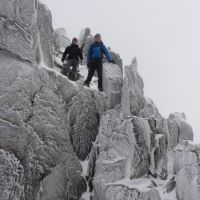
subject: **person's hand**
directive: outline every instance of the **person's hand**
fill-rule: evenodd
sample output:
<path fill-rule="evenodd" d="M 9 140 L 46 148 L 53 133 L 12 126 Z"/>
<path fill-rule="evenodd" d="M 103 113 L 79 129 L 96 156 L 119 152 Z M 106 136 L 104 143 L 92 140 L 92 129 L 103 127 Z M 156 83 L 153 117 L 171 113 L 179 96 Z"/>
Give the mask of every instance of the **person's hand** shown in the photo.
<path fill-rule="evenodd" d="M 64 65 L 68 62 L 65 60 L 61 62 L 64 64 L 62 65 Z"/>
<path fill-rule="evenodd" d="M 79 64 L 80 62 L 80 65 L 83 65 L 83 60 L 80 60 Z"/>

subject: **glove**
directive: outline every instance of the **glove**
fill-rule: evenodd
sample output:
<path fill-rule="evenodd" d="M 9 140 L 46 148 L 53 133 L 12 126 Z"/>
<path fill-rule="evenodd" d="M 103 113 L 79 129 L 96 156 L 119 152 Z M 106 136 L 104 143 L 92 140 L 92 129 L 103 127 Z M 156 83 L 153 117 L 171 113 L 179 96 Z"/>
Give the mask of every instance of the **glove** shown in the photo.
<path fill-rule="evenodd" d="M 64 64 L 62 65 L 64 65 L 68 62 L 65 60 L 61 62 Z"/>
<path fill-rule="evenodd" d="M 114 60 L 111 60 L 110 63 L 116 64 Z"/>

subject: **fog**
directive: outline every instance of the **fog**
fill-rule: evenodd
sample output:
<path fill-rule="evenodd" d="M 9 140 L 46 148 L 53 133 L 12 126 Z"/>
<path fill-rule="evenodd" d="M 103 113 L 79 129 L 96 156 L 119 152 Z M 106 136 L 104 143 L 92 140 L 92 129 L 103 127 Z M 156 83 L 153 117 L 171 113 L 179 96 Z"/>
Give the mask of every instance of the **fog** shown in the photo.
<path fill-rule="evenodd" d="M 199 120 L 200 110 L 199 106 L 200 100 L 200 91 L 199 93 L 200 80 L 199 76 L 200 72 L 200 0 L 119 0 L 103 0 L 99 1 L 95 0 L 57 0 L 43 0 L 51 10 L 53 17 L 53 22 L 54 28 L 65 27 L 69 37 L 78 36 L 81 29 L 85 27 L 90 27 L 94 35 L 97 32 L 101 33 L 105 44 L 120 54 L 125 65 L 130 64 L 132 58 L 136 56 L 138 61 L 138 69 L 143 78 L 145 85 L 145 96 L 149 96 L 153 99 L 162 115 L 167 118 L 170 112 L 185 112 L 188 122 L 192 125 L 195 135 L 195 142 L 200 144 L 200 133 Z"/>

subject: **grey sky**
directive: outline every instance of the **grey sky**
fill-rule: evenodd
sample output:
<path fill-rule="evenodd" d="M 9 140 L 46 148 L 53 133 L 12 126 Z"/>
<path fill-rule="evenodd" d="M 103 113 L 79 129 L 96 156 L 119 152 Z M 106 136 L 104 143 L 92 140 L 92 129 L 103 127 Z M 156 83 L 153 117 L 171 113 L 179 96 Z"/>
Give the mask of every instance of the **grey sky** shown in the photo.
<path fill-rule="evenodd" d="M 145 85 L 145 95 L 151 97 L 154 101 L 164 117 L 168 117 L 169 113 L 177 111 L 186 113 L 187 119 L 194 129 L 196 142 L 200 143 L 200 128 L 199 124 L 200 112 L 200 91 L 199 93 L 200 80 L 199 76 L 200 72 L 200 0 L 103 0 L 99 1 L 95 0 L 43 0 L 52 11 L 53 17 L 54 28 L 65 27 L 69 37 L 78 36 L 81 29 L 85 27 L 91 27 L 92 33 L 101 32 L 105 44 L 120 54 L 125 64 L 129 64 L 134 56 L 138 58 L 139 71 L 143 78 Z"/>

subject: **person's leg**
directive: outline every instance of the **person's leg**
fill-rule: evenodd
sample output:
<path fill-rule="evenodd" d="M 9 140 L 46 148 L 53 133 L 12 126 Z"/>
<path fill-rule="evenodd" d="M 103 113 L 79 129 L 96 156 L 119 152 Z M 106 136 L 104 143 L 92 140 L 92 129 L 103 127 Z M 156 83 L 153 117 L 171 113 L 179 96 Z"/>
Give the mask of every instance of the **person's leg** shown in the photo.
<path fill-rule="evenodd" d="M 71 60 L 67 60 L 67 62 L 64 66 L 63 70 L 63 74 L 66 76 L 68 76 L 69 70 L 72 64 L 72 61 Z"/>
<path fill-rule="evenodd" d="M 88 75 L 86 81 L 85 80 L 84 84 L 89 85 L 92 79 L 92 78 L 94 75 L 96 68 L 95 64 L 93 61 L 90 65 L 90 68 L 88 70 Z"/>
<path fill-rule="evenodd" d="M 72 68 L 73 66 L 72 71 L 72 79 L 75 81 L 77 78 L 77 71 L 79 63 L 79 61 L 77 60 L 73 60 L 72 63 Z"/>
<path fill-rule="evenodd" d="M 102 78 L 102 63 L 100 60 L 97 64 L 97 68 L 98 82 L 98 89 L 101 91 L 103 91 Z"/>

